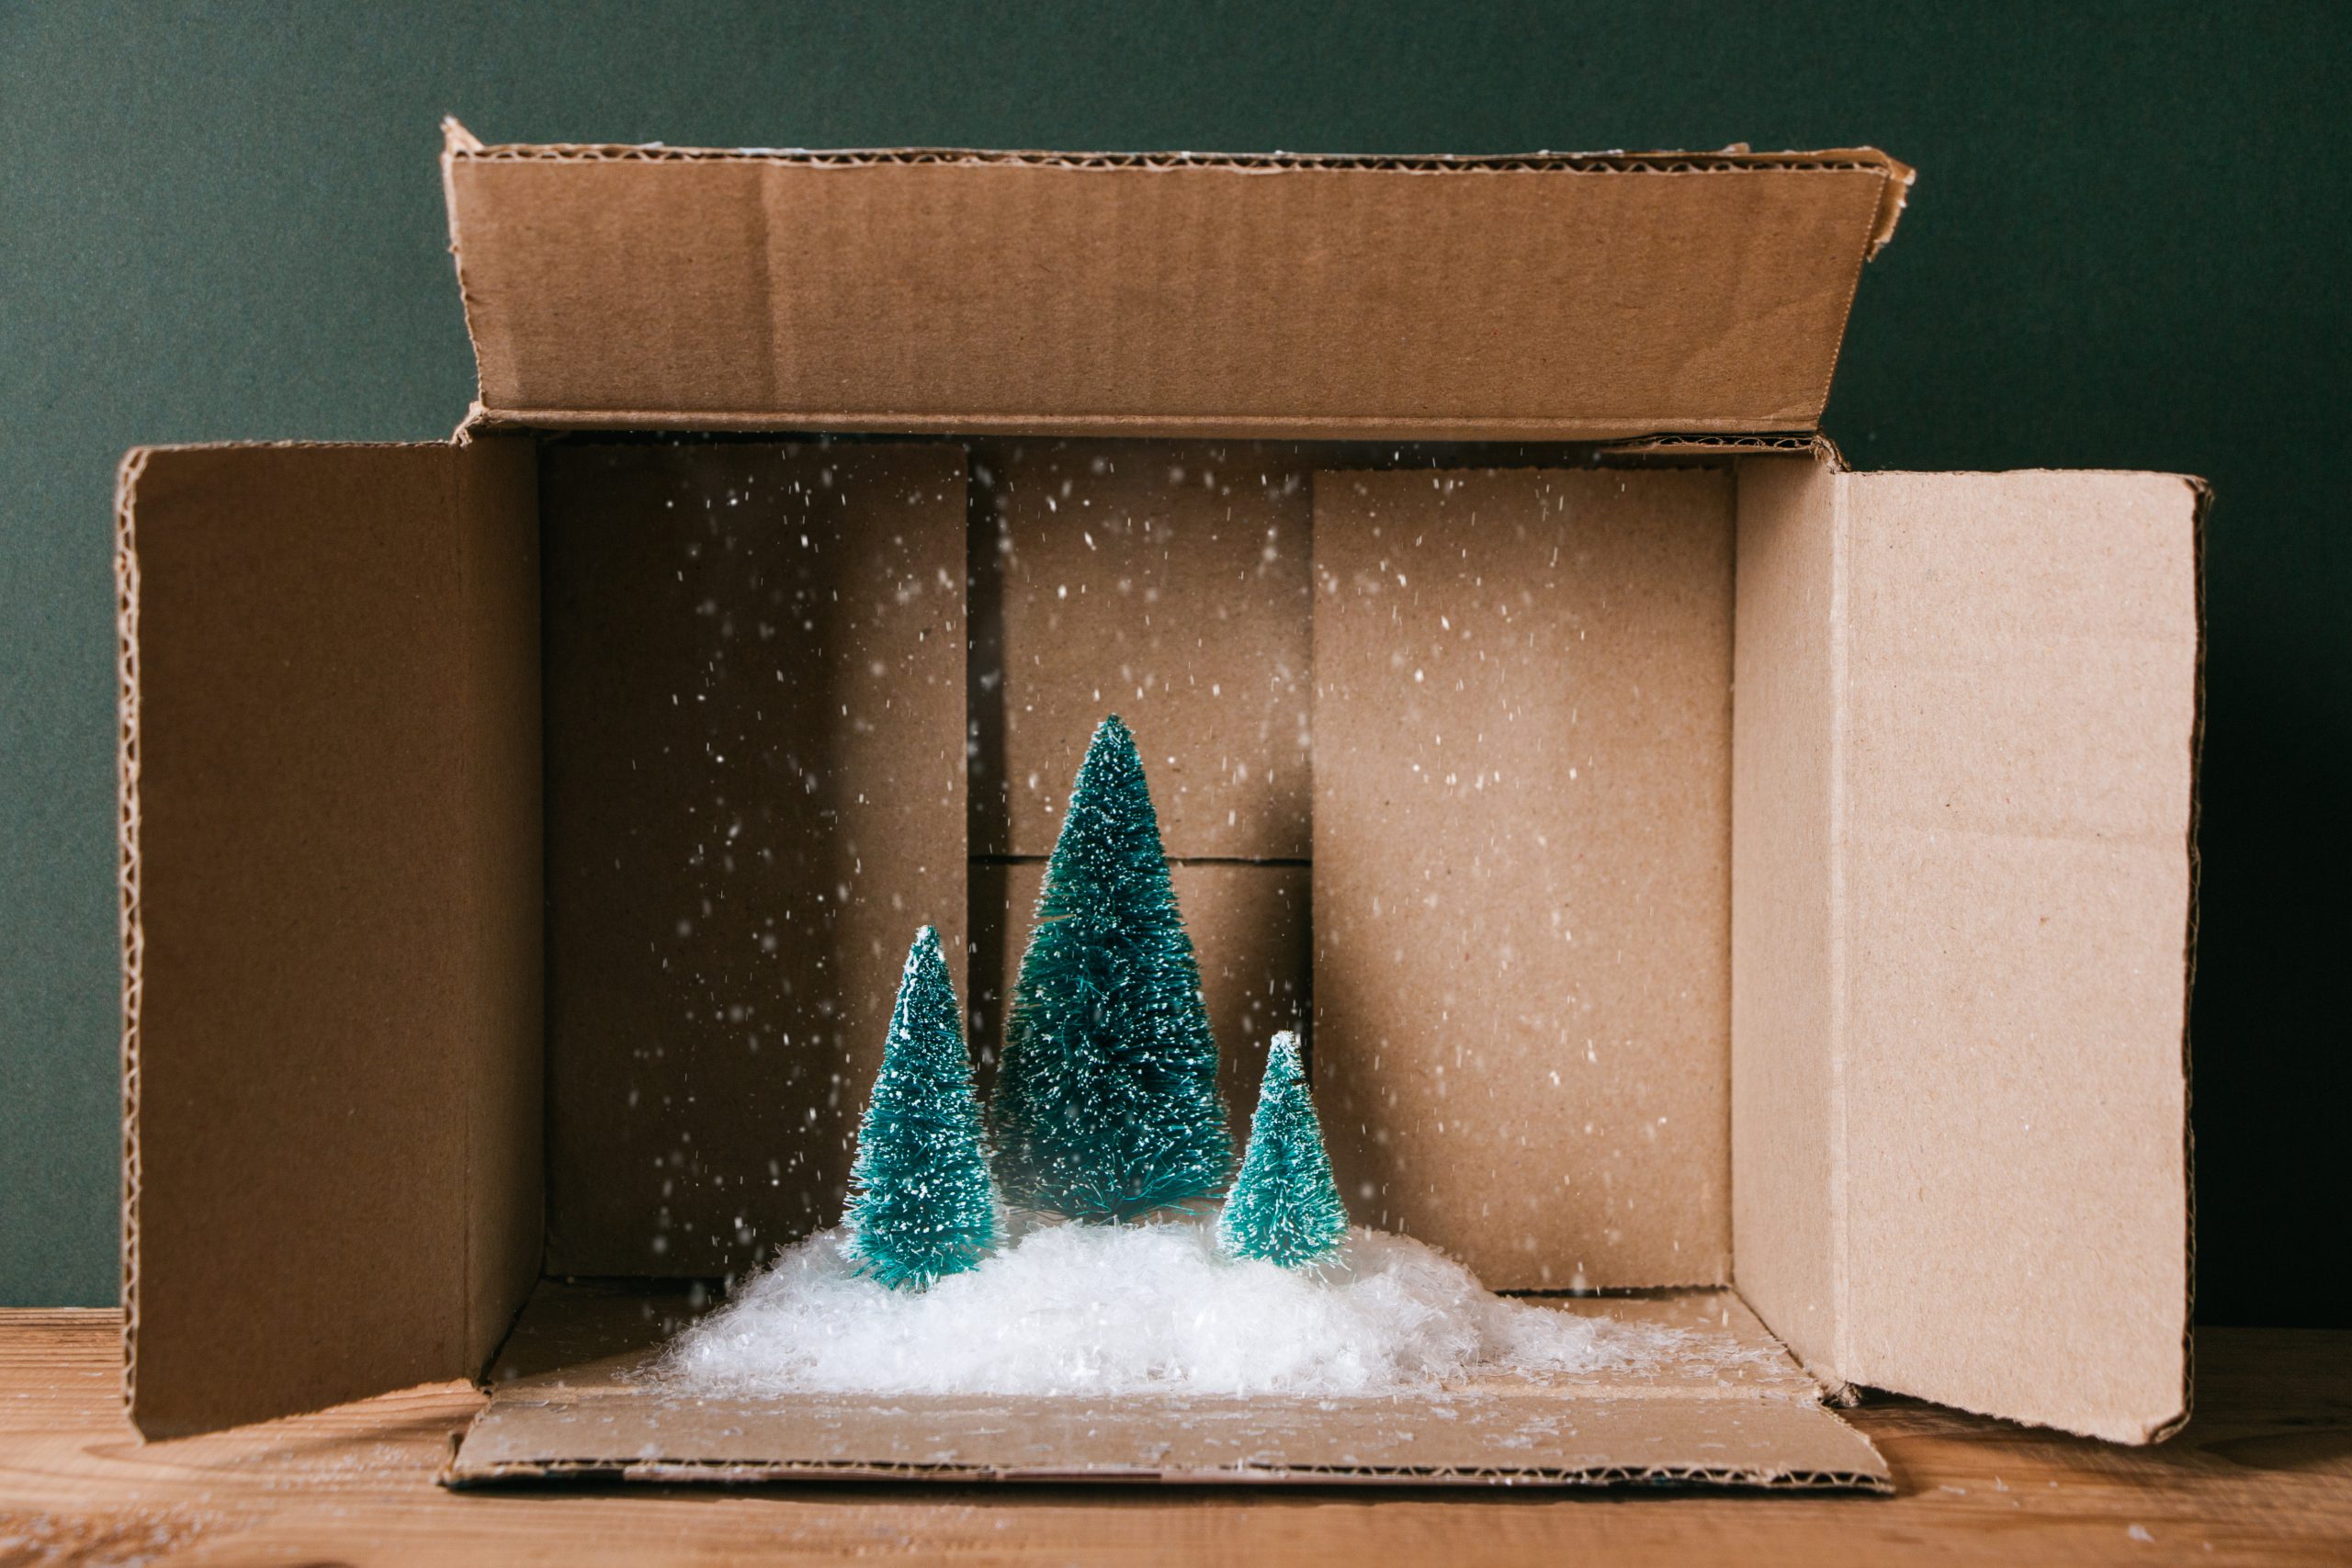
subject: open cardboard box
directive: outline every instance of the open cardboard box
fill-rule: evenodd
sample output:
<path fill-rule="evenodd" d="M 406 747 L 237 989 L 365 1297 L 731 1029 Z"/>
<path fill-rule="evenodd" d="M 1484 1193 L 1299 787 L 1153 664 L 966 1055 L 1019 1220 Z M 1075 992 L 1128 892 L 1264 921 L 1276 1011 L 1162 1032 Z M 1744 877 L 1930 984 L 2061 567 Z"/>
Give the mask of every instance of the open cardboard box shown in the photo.
<path fill-rule="evenodd" d="M 1877 152 L 1406 160 L 486 147 L 451 125 L 444 173 L 482 397 L 447 445 L 141 448 L 121 479 L 127 1401 L 150 1437 L 234 1425 L 436 1378 L 482 1377 L 493 1390 L 451 1477 L 845 1475 L 1555 1483 L 1634 1479 L 1884 1488 L 1886 1464 L 1824 1401 L 1865 1385 L 2132 1443 L 2160 1439 L 2186 1416 L 2189 1284 L 2185 1053 L 2199 660 L 2198 481 L 2136 473 L 1852 474 L 1815 432 L 1860 265 L 1891 234 L 1910 172 Z M 630 1374 L 720 1278 L 834 1218 L 907 933 L 927 920 L 947 934 L 985 1060 L 1062 796 L 1094 720 L 1116 708 L 1139 735 L 1240 1114 L 1272 1030 L 1306 1021 L 1316 1089 L 1353 1215 L 1442 1247 L 1496 1287 L 1713 1333 L 1737 1366 L 1458 1390 L 1436 1411 L 1413 1401 L 685 1401 Z"/>

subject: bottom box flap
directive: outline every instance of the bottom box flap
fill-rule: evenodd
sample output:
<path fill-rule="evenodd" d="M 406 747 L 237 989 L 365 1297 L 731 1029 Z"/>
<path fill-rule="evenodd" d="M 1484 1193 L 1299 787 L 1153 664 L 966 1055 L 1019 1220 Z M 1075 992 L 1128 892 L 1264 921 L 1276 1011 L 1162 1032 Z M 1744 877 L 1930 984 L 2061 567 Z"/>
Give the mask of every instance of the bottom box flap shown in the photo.
<path fill-rule="evenodd" d="M 548 1283 L 535 1299 L 493 1374 L 492 1397 L 466 1436 L 445 1479 L 456 1487 L 552 1477 L 733 1482 L 818 1478 L 1524 1485 L 1663 1483 L 1890 1491 L 1889 1469 L 1868 1440 L 1819 1404 L 1820 1390 L 1731 1292 L 1699 1291 L 1558 1302 L 1556 1309 L 1675 1329 L 1674 1352 L 1639 1370 L 1539 1380 L 1517 1375 L 1405 1396 L 1332 1398 L 1293 1395 L 956 1396 L 797 1394 L 714 1397 L 681 1389 L 660 1375 L 661 1341 L 691 1316 L 695 1297 Z"/>

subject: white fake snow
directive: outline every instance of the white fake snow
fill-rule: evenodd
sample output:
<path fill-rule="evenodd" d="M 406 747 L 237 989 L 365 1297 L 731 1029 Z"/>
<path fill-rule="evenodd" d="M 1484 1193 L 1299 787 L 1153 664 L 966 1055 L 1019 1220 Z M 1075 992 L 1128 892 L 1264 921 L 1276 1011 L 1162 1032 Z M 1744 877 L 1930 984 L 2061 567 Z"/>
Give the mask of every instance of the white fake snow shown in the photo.
<path fill-rule="evenodd" d="M 730 1303 L 684 1331 L 662 1359 L 662 1377 L 691 1393 L 736 1393 L 999 1394 L 1275 1393 L 1319 1396 L 1420 1393 L 1487 1373 L 1576 1374 L 1654 1363 L 1682 1352 L 1689 1334 L 1509 1301 L 1486 1292 L 1467 1270 L 1410 1238 L 1355 1228 L 1339 1262 L 1313 1274 L 1227 1258 L 1215 1246 L 1213 1216 L 1140 1225 L 1046 1224 L 979 1265 L 922 1292 L 897 1292 L 857 1275 L 836 1230 L 813 1235 L 739 1288 Z"/>

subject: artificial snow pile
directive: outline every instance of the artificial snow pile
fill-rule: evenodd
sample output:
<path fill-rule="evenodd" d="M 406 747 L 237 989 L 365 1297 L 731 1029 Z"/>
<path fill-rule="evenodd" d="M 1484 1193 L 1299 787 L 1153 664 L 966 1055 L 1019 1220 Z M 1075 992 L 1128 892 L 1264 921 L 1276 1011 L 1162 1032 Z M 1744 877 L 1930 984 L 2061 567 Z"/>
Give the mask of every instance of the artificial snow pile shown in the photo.
<path fill-rule="evenodd" d="M 1238 1170 L 1216 1078 L 1217 1051 L 1134 738 L 1114 714 L 1096 729 L 1070 796 L 1014 989 L 995 1093 L 982 1110 L 943 947 L 927 925 L 910 946 L 877 1076 L 859 1132 L 844 1225 L 804 1240 L 671 1346 L 651 1374 L 684 1392 L 741 1395 L 1380 1395 L 1430 1392 L 1490 1377 L 1553 1378 L 1640 1367 L 1691 1353 L 1688 1333 L 1538 1308 L 1489 1294 L 1468 1271 L 1418 1242 L 1347 1224 L 1295 1032 L 1274 1038 Z M 1033 1228 L 1006 1235 L 1007 1201 Z M 1221 1193 L 1221 1213 L 1196 1211 Z"/>
<path fill-rule="evenodd" d="M 1632 1368 L 1676 1358 L 1691 1337 L 1682 1331 L 1576 1315 L 1489 1294 L 1466 1269 L 1411 1239 L 1358 1227 L 1333 1264 L 1306 1271 L 1221 1253 L 1211 1217 L 1141 1224 L 1049 1224 L 970 1269 L 918 1292 L 892 1290 L 860 1270 L 840 1231 L 821 1232 L 795 1247 L 673 1344 L 656 1375 L 687 1393 L 745 1395 L 793 1393 L 1055 1395 L 1170 1393 L 1334 1396 L 1422 1393 L 1494 1374 L 1560 1376 Z"/>

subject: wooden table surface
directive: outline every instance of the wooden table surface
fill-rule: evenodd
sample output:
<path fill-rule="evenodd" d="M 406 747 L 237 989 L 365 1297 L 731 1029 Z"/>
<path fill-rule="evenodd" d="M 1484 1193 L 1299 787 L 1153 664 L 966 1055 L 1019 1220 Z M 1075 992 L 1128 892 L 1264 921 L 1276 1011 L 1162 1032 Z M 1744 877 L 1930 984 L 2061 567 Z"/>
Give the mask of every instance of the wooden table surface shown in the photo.
<path fill-rule="evenodd" d="M 142 1445 L 119 1414 L 118 1314 L 0 1311 L 0 1563 L 725 1562 L 860 1555 L 975 1562 L 1299 1562 L 1370 1568 L 1374 1564 L 1741 1562 L 2352 1562 L 2352 1333 L 2206 1330 L 2198 1337 L 2198 1416 L 2182 1436 L 2156 1449 L 2118 1449 L 1886 1398 L 1850 1413 L 1895 1468 L 1895 1498 L 1669 1495 L 810 1484 L 748 1491 L 655 1488 L 450 1494 L 433 1480 L 481 1397 L 465 1383 L 435 1385 L 221 1436 Z"/>

